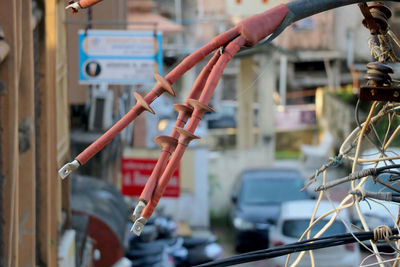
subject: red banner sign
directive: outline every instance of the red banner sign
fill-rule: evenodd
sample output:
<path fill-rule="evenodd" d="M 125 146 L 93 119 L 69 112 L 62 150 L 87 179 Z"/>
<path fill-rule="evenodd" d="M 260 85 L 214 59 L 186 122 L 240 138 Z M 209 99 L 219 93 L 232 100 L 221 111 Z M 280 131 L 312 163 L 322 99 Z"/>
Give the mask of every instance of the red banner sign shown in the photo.
<path fill-rule="evenodd" d="M 157 159 L 130 158 L 123 158 L 121 163 L 122 181 L 122 194 L 128 196 L 140 196 L 141 193 L 157 162 Z M 179 197 L 180 191 L 180 172 L 179 167 L 174 173 L 164 193 L 163 197 L 171 197 L 175 198 Z"/>

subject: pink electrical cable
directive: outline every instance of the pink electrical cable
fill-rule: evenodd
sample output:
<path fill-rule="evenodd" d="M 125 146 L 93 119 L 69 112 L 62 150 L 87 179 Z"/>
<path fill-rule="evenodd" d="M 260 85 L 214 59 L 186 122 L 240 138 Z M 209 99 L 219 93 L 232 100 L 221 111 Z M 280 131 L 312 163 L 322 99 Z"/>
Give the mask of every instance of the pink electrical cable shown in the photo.
<path fill-rule="evenodd" d="M 177 147 L 158 182 L 157 186 L 149 204 L 144 209 L 141 216 L 147 220 L 151 216 L 164 192 L 168 183 L 179 164 L 182 157 L 190 141 L 197 138 L 194 133 L 205 112 L 210 110 L 208 104 L 211 99 L 220 78 L 226 66 L 235 54 L 239 51 L 240 47 L 246 45 L 251 46 L 275 31 L 283 21 L 289 11 L 287 7 L 283 4 L 251 17 L 241 22 L 234 28 L 240 32 L 240 36 L 236 38 L 227 45 L 223 52 L 222 56 L 219 58 L 207 80 L 205 87 L 201 94 L 199 101 L 193 99 L 188 101 L 194 109 L 186 130 L 182 128 L 175 128 L 181 135 Z"/>
<path fill-rule="evenodd" d="M 167 161 L 175 149 L 178 142 L 179 134 L 175 129 L 184 127 L 188 119 L 192 113 L 193 108 L 188 104 L 188 99 L 197 99 L 201 93 L 203 89 L 207 79 L 213 67 L 219 58 L 220 54 L 218 50 L 204 68 L 196 79 L 184 105 L 175 105 L 174 108 L 179 112 L 174 128 L 169 136 L 161 136 L 156 138 L 156 142 L 161 146 L 163 150 L 151 175 L 146 183 L 145 187 L 140 195 L 139 200 L 149 203 L 150 201 L 157 183 L 158 179 L 166 167 Z"/>
<path fill-rule="evenodd" d="M 218 60 L 208 78 L 200 97 L 199 101 L 192 99 L 189 103 L 193 106 L 194 110 L 187 127 L 187 131 L 180 128 L 176 128 L 181 135 L 176 149 L 167 165 L 165 170 L 159 180 L 157 186 L 149 204 L 144 209 L 142 213 L 142 217 L 149 219 L 164 192 L 168 183 L 171 178 L 173 173 L 180 163 L 180 161 L 190 141 L 196 138 L 193 134 L 205 112 L 210 110 L 208 104 L 219 80 L 226 66 L 231 59 L 245 43 L 245 39 L 239 35 L 234 41 L 230 42 Z"/>
<path fill-rule="evenodd" d="M 77 156 L 75 159 L 79 166 L 84 164 L 97 153 L 138 116 L 145 110 L 155 112 L 150 108 L 150 104 L 165 91 L 175 95 L 170 85 L 176 82 L 182 75 L 215 49 L 225 45 L 240 34 L 246 41 L 245 44 L 249 46 L 253 45 L 273 32 L 282 22 L 289 10 L 285 5 L 282 4 L 274 8 L 246 19 L 233 28 L 213 38 L 210 42 L 187 57 L 164 78 L 159 77 L 158 82 L 154 88 L 143 98 L 138 94 L 134 94 L 138 101 L 133 108 L 111 128 L 98 139 Z M 71 165 L 74 165 L 74 170 L 78 167 L 72 163 L 67 163 L 59 172 L 64 179 L 72 170 Z"/>
<path fill-rule="evenodd" d="M 164 78 L 158 77 L 158 83 L 144 98 L 136 93 L 137 102 L 133 108 L 118 122 L 102 136 L 75 158 L 81 165 L 85 163 L 99 151 L 142 112 L 146 110 L 154 112 L 149 105 L 166 90 L 175 95 L 170 85 L 177 81 L 182 75 L 210 53 L 220 47 L 224 47 L 222 55 L 218 55 L 219 51 L 215 54 L 197 79 L 184 105 L 174 105 L 179 113 L 174 129 L 170 136 L 161 136 L 155 139 L 162 148 L 162 153 L 141 195 L 141 201 L 148 202 L 141 213 L 141 218 L 146 219 L 140 223 L 145 223 L 153 212 L 164 192 L 185 151 L 191 140 L 199 138 L 193 134 L 206 111 L 213 111 L 208 105 L 220 78 L 227 64 L 242 46 L 252 46 L 272 33 L 280 26 L 289 11 L 286 5 L 282 4 L 271 9 L 243 20 L 235 27 L 213 38 L 210 42 L 187 57 Z M 83 7 L 87 7 L 101 1 L 97 0 L 83 0 L 78 3 Z M 185 130 L 183 128 L 190 117 L 189 122 Z M 171 155 L 171 159 L 167 162 Z"/>
<path fill-rule="evenodd" d="M 238 30 L 234 28 L 217 36 L 210 42 L 187 57 L 166 76 L 165 79 L 156 75 L 158 82 L 154 88 L 143 98 L 138 94 L 134 94 L 138 101 L 131 110 L 113 126 L 97 140 L 90 145 L 75 158 L 79 165 L 80 166 L 84 164 L 96 154 L 139 115 L 145 110 L 147 110 L 153 113 L 155 112 L 150 108 L 150 104 L 165 91 L 168 91 L 170 94 L 175 95 L 170 85 L 174 83 L 186 72 L 201 60 L 213 51 L 222 46 L 223 46 L 238 35 Z M 72 163 L 69 163 L 62 167 L 59 171 L 61 177 L 64 178 L 74 169 L 69 169 Z"/>

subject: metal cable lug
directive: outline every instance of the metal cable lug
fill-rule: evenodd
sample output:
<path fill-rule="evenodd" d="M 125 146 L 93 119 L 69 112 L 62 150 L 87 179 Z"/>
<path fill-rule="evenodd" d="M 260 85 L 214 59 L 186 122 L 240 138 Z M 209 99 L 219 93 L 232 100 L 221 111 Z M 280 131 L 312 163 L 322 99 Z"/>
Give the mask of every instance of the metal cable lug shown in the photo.
<path fill-rule="evenodd" d="M 146 110 L 153 114 L 155 114 L 154 110 L 150 107 L 150 106 L 140 94 L 136 92 L 134 92 L 134 95 L 138 103 Z"/>
<path fill-rule="evenodd" d="M 62 179 L 64 179 L 73 171 L 77 169 L 80 167 L 80 163 L 76 160 L 75 160 L 71 162 L 66 164 L 58 171 L 59 175 Z"/>
<path fill-rule="evenodd" d="M 76 12 L 80 9 L 82 9 L 81 4 L 80 6 L 79 2 L 74 2 L 70 1 L 68 6 L 65 7 L 65 10 L 71 9 L 74 11 L 72 12 Z"/>
<path fill-rule="evenodd" d="M 140 236 L 141 233 L 148 220 L 149 219 L 143 218 L 145 217 L 141 217 L 135 221 L 130 231 L 134 233 L 135 235 Z"/>
<path fill-rule="evenodd" d="M 146 203 L 144 201 L 140 200 L 139 201 L 136 206 L 132 214 L 131 218 L 132 222 L 135 222 L 140 216 L 143 210 L 146 206 Z"/>
<path fill-rule="evenodd" d="M 391 192 L 376 192 L 356 190 L 353 190 L 348 193 L 361 197 L 361 201 L 362 200 L 365 198 L 370 198 L 387 201 L 391 201 L 393 200 L 393 196 Z"/>
<path fill-rule="evenodd" d="M 174 96 L 176 95 L 170 83 L 163 77 L 156 73 L 155 72 L 154 76 L 157 81 L 165 91 L 169 93 L 170 95 Z"/>

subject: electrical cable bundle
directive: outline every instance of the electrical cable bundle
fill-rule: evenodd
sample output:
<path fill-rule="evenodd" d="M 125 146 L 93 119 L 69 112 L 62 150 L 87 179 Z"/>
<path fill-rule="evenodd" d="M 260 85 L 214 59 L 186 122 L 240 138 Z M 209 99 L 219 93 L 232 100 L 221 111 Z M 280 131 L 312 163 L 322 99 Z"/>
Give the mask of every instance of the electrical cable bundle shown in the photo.
<path fill-rule="evenodd" d="M 231 59 L 244 47 L 251 47 L 268 43 L 294 22 L 318 13 L 343 6 L 358 3 L 364 18 L 363 23 L 370 31 L 372 36 L 369 42 L 371 53 L 377 61 L 367 65 L 368 71 L 367 75 L 368 85 L 363 90 L 372 96 L 367 100 L 374 100 L 364 124 L 360 122 L 358 116 L 358 103 L 356 107 L 356 120 L 358 127 L 351 132 L 340 147 L 339 154 L 321 167 L 307 180 L 311 181 L 305 188 L 317 180 L 319 174 L 323 173 L 323 184 L 315 191 L 320 191 L 316 206 L 308 227 L 300 238 L 300 242 L 274 248 L 244 254 L 206 264 L 199 266 L 225 266 L 287 255 L 287 266 L 291 253 L 300 252 L 292 266 L 296 266 L 308 250 L 310 254 L 311 266 L 315 266 L 312 250 L 352 243 L 356 241 L 372 240 L 370 252 L 377 257 L 379 265 L 384 266 L 375 242 L 383 239 L 388 243 L 393 235 L 399 232 L 395 229 L 383 238 L 378 232 L 387 234 L 391 229 L 385 225 L 387 232 L 381 229 L 320 238 L 339 215 L 340 210 L 354 207 L 365 231 L 369 229 L 358 202 L 368 197 L 389 201 L 400 201 L 400 190 L 379 178 L 383 174 L 390 174 L 389 183 L 400 179 L 400 171 L 391 170 L 400 166 L 393 163 L 394 157 L 387 157 L 385 152 L 400 131 L 400 125 L 391 133 L 391 124 L 400 106 L 393 102 L 400 102 L 400 87 L 390 89 L 391 81 L 389 74 L 393 71 L 383 63 L 387 61 L 400 62 L 393 49 L 392 43 L 400 47 L 400 42 L 387 25 L 392 11 L 383 3 L 388 1 L 376 1 L 368 5 L 373 0 L 295 0 L 285 4 L 281 4 L 262 13 L 247 18 L 231 29 L 215 37 L 208 43 L 188 56 L 164 77 L 156 75 L 157 84 L 145 96 L 135 93 L 137 102 L 127 114 L 102 136 L 82 152 L 72 161 L 59 170 L 60 177 L 64 178 L 88 161 L 129 124 L 144 111 L 155 112 L 150 106 L 156 98 L 165 92 L 175 96 L 172 86 L 181 76 L 214 51 L 214 54 L 195 81 L 191 90 L 183 104 L 174 106 L 179 115 L 170 136 L 158 136 L 155 141 L 163 150 L 132 215 L 133 226 L 131 230 L 138 236 L 153 212 L 164 192 L 187 147 L 192 140 L 198 138 L 194 133 L 205 112 L 213 111 L 208 105 L 225 68 Z M 329 198 L 327 189 L 346 182 L 351 182 L 351 192 L 341 201 L 339 205 L 315 220 L 319 204 L 324 194 Z M 341 164 L 342 160 L 351 160 L 352 170 L 350 175 L 326 184 L 326 169 Z M 365 136 L 379 151 L 379 156 L 373 160 L 360 158 L 362 142 Z M 370 176 L 375 181 L 398 193 L 367 192 L 362 187 Z M 67 9 L 71 8 L 75 12 L 83 8 L 87 8 L 103 0 L 79 0 L 78 2 L 70 1 Z M 314 235 L 314 239 L 302 240 L 310 237 L 310 231 L 316 223 L 331 214 L 334 215 L 318 233 Z M 374 126 L 380 120 L 388 115 L 388 126 L 383 141 Z M 376 167 L 357 171 L 357 163 L 373 162 Z M 372 130 L 379 142 L 379 147 L 368 135 Z M 376 168 L 379 162 L 385 162 L 389 161 L 392 165 Z M 396 226 L 400 220 L 400 213 L 395 220 L 392 216 Z M 382 106 L 381 110 L 374 116 L 375 108 Z M 383 99 L 377 98 L 378 93 L 382 96 L 387 97 Z M 348 154 L 354 149 L 354 157 Z M 400 245 L 396 243 L 396 249 L 400 251 Z M 400 0 L 390 0 L 396 3 Z M 360 100 L 363 91 L 361 87 Z"/>
<path fill-rule="evenodd" d="M 367 232 L 349 233 L 306 240 L 273 248 L 265 249 L 242 254 L 235 256 L 199 265 L 196 267 L 217 267 L 230 266 L 250 262 L 277 257 L 297 252 L 313 250 L 330 247 L 348 244 L 360 241 L 373 240 L 375 235 L 373 230 Z M 398 229 L 396 228 L 391 229 L 393 235 L 398 235 Z"/>
<path fill-rule="evenodd" d="M 322 185 L 316 188 L 315 191 L 320 191 L 325 190 L 346 182 L 351 181 L 362 178 L 367 176 L 371 176 L 375 177 L 375 178 L 381 174 L 387 173 L 399 175 L 400 173 L 393 171 L 389 169 L 400 168 L 400 164 L 393 164 L 391 165 L 390 165 L 378 168 L 370 168 L 366 169 L 356 172 L 354 172 L 345 177 L 338 179 L 326 184 L 327 185 Z M 382 182 L 378 180 L 377 180 L 377 182 Z"/>

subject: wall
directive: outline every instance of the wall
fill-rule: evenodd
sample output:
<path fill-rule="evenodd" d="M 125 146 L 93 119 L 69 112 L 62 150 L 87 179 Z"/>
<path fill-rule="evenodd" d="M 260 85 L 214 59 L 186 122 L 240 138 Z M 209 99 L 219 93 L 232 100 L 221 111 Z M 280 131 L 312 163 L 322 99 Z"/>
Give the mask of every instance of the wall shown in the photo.
<path fill-rule="evenodd" d="M 57 266 L 57 249 L 59 237 L 65 227 L 68 227 L 69 201 L 68 180 L 62 183 L 57 174 L 57 169 L 68 159 L 69 151 L 68 138 L 69 134 L 66 89 L 66 59 L 64 17 L 65 13 L 65 1 L 42 1 L 23 0 L 19 1 L 0 1 L 0 24 L 4 33 L 4 42 L 11 48 L 8 54 L 0 64 L 0 81 L 3 87 L 0 91 L 0 202 L 0 266 L 36 266 L 40 264 L 46 266 Z"/>
<path fill-rule="evenodd" d="M 278 37 L 274 43 L 288 50 L 328 50 L 333 49 L 335 44 L 334 27 L 334 11 L 329 11 L 324 13 L 318 14 L 294 23 L 290 26 Z"/>
<path fill-rule="evenodd" d="M 354 53 L 354 58 L 357 60 L 370 60 L 370 49 L 369 51 L 367 40 L 370 36 L 369 31 L 361 24 L 363 17 L 357 5 L 351 5 L 343 7 L 334 10 L 335 14 L 335 39 L 337 50 L 344 54 L 345 56 L 347 52 Z M 353 43 L 352 45 L 353 49 L 352 51 L 348 51 L 349 42 Z"/>
<path fill-rule="evenodd" d="M 356 125 L 354 118 L 354 106 L 346 103 L 337 97 L 327 91 L 323 89 L 319 88 L 316 94 L 316 110 L 317 122 L 321 132 L 328 131 L 334 136 L 335 142 L 334 147 L 338 148 L 347 136 L 352 132 Z M 360 113 L 360 120 L 365 115 L 360 112 Z"/>

